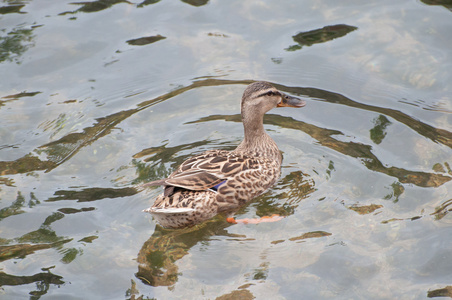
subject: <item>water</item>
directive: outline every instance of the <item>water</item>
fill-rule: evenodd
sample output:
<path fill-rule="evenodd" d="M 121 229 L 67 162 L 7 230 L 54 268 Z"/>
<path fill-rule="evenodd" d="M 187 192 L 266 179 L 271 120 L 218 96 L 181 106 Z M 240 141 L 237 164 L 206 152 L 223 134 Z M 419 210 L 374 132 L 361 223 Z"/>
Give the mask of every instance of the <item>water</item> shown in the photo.
<path fill-rule="evenodd" d="M 452 108 L 451 102 L 452 62 L 452 6 L 449 1 L 307 1 L 152 1 L 136 2 L 118 1 L 70 2 L 27 1 L 3 1 L 0 6 L 0 282 L 2 299 L 171 299 L 331 299 L 422 299 L 441 296 L 452 297 L 451 220 Z M 284 154 L 281 180 L 270 190 L 239 211 L 237 218 L 250 218 L 274 214 L 285 216 L 282 221 L 255 225 L 228 224 L 222 215 L 192 229 L 166 230 L 156 225 L 151 216 L 142 212 L 162 190 L 158 188 L 137 192 L 135 185 L 167 176 L 178 164 L 191 155 L 210 149 L 234 149 L 244 135 L 239 116 L 239 102 L 244 89 L 253 80 L 268 80 L 287 93 L 309 99 L 303 109 L 275 109 L 265 116 L 265 127 Z"/>

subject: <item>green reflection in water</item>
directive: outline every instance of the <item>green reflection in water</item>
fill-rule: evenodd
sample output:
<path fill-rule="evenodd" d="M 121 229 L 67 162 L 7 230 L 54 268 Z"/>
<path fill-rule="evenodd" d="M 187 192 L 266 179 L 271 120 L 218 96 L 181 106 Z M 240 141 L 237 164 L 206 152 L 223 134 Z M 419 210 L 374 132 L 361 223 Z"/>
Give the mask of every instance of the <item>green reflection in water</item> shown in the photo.
<path fill-rule="evenodd" d="M 32 97 L 36 95 L 42 93 L 38 91 L 39 92 L 22 92 L 17 94 L 9 95 L 2 97 L 0 101 L 0 107 L 4 106 L 7 102 L 18 100 L 23 97 Z"/>
<path fill-rule="evenodd" d="M 0 14 L 4 14 L 15 13 L 23 14 L 26 13 L 21 11 L 21 9 L 26 5 L 22 4 L 18 3 L 19 4 L 4 6 L 0 7 Z"/>
<path fill-rule="evenodd" d="M 386 135 L 386 128 L 392 123 L 383 115 L 379 115 L 378 118 L 374 119 L 373 121 L 375 125 L 370 131 L 370 137 L 374 143 L 379 144 L 380 144 Z"/>
<path fill-rule="evenodd" d="M 431 5 L 441 5 L 448 9 L 452 11 L 452 0 L 421 0 L 424 4 Z"/>
<path fill-rule="evenodd" d="M 120 197 L 126 197 L 131 196 L 137 193 L 137 190 L 134 188 L 87 188 L 82 190 L 61 190 L 54 192 L 55 197 L 51 197 L 45 202 L 49 202 L 65 200 L 77 200 L 77 202 L 88 202 L 95 201 L 108 198 L 108 199 L 112 199 Z M 91 209 L 84 209 L 83 211 L 93 210 Z"/>
<path fill-rule="evenodd" d="M 332 172 L 335 171 L 334 162 L 330 160 L 328 166 L 327 170 L 326 171 L 327 179 L 330 179 L 331 177 Z"/>
<path fill-rule="evenodd" d="M 304 46 L 311 46 L 315 44 L 327 42 L 334 39 L 342 37 L 359 28 L 343 24 L 336 25 L 326 26 L 322 28 L 310 31 L 305 32 L 301 32 L 292 37 L 297 44 L 298 45 L 292 45 L 285 49 L 287 51 L 293 51 L 300 50 Z"/>
<path fill-rule="evenodd" d="M 360 206 L 358 205 L 353 205 L 347 208 L 354 211 L 361 215 L 369 214 L 374 212 L 376 210 L 383 207 L 382 205 L 371 204 L 369 205 Z"/>
<path fill-rule="evenodd" d="M 30 292 L 30 299 L 39 299 L 42 295 L 46 294 L 51 284 L 59 286 L 65 283 L 62 276 L 56 275 L 47 270 L 47 272 L 38 273 L 30 276 L 16 276 L 2 272 L 0 272 L 0 286 L 9 286 L 26 285 L 32 283 L 36 283 L 36 290 Z"/>
<path fill-rule="evenodd" d="M 0 210 L 0 221 L 3 219 L 8 217 L 14 215 L 20 214 L 24 212 L 22 209 L 23 208 L 25 203 L 25 199 L 22 194 L 18 192 L 16 199 L 9 207 L 5 207 Z"/>
<path fill-rule="evenodd" d="M 438 208 L 437 206 L 435 210 L 431 215 L 434 215 L 436 220 L 440 220 L 446 216 L 451 210 L 452 212 L 452 208 L 450 208 L 448 207 L 452 205 L 452 199 L 449 199 L 441 204 Z"/>
<path fill-rule="evenodd" d="M 97 12 L 107 9 L 111 7 L 116 4 L 123 3 L 132 4 L 128 1 L 122 0 L 96 0 L 98 1 L 86 2 L 77 2 L 71 3 L 69 4 L 78 5 L 82 5 L 80 8 L 74 11 L 67 11 L 59 14 L 59 15 L 74 14 L 80 12 L 88 13 Z"/>
<path fill-rule="evenodd" d="M 153 43 L 154 43 L 163 39 L 166 39 L 166 37 L 160 35 L 156 35 L 156 36 L 143 37 L 135 39 L 128 40 L 126 41 L 129 45 L 140 46 L 147 45 Z"/>
<path fill-rule="evenodd" d="M 38 229 L 24 234 L 19 237 L 11 239 L 0 238 L 0 262 L 12 259 L 23 259 L 27 256 L 33 254 L 37 251 L 49 249 L 56 249 L 61 256 L 60 261 L 65 264 L 73 262 L 77 257 L 83 253 L 82 249 L 77 249 L 73 247 L 65 248 L 65 244 L 70 243 L 73 239 L 62 236 L 58 236 L 52 228 L 52 224 L 64 218 L 65 213 L 73 213 L 93 210 L 95 208 L 77 209 L 63 208 L 58 211 L 51 213 L 43 222 Z M 31 295 L 30 299 L 37 299 L 46 294 L 52 284 L 58 286 L 65 283 L 63 277 L 54 274 L 49 271 L 50 268 L 41 268 L 46 272 L 39 273 L 29 276 L 17 276 L 9 274 L 0 271 L 0 286 L 17 285 L 26 285 L 31 283 L 35 283 L 35 288 L 28 293 Z M 1 219 L 24 213 L 23 209 L 27 204 L 25 197 L 19 192 L 17 198 L 9 207 L 4 208 L 0 211 Z M 41 203 L 32 192 L 28 203 L 28 207 L 32 209 Z M 90 243 L 95 240 L 98 236 L 89 236 L 81 239 L 79 242 Z"/>
<path fill-rule="evenodd" d="M 198 7 L 201 6 L 205 5 L 210 1 L 208 0 L 181 0 L 181 1 L 191 5 L 194 6 Z"/>
<path fill-rule="evenodd" d="M 391 184 L 391 188 L 392 190 L 389 194 L 384 197 L 385 200 L 391 200 L 395 203 L 397 203 L 399 201 L 399 197 L 404 193 L 405 189 L 402 184 L 399 183 L 399 182 L 395 182 Z"/>
<path fill-rule="evenodd" d="M 427 297 L 431 298 L 438 297 L 447 297 L 452 298 L 452 286 L 446 286 L 446 287 L 434 290 L 428 291 L 427 296 Z"/>
<path fill-rule="evenodd" d="M 35 37 L 32 33 L 34 28 L 38 27 L 36 26 L 28 29 L 19 27 L 14 29 L 6 34 L 5 36 L 0 36 L 0 63 L 6 61 L 13 61 L 20 64 L 20 56 L 24 54 L 30 47 L 34 46 L 33 38 Z M 1 30 L 1 32 L 5 33 L 5 30 Z"/>
<path fill-rule="evenodd" d="M 145 7 L 143 6 L 154 4 L 159 2 L 162 0 L 146 0 L 137 5 L 137 7 Z"/>
<path fill-rule="evenodd" d="M 63 257 L 61 258 L 61 262 L 65 263 L 63 264 L 68 264 L 74 260 L 76 259 L 77 255 L 82 254 L 81 250 L 78 250 L 74 248 L 68 248 L 70 249 L 65 249 L 62 251 Z"/>
<path fill-rule="evenodd" d="M 434 170 L 432 171 L 443 173 L 447 173 L 451 175 L 452 175 L 452 170 L 448 162 L 444 162 L 444 166 L 440 163 L 435 163 L 432 169 Z"/>

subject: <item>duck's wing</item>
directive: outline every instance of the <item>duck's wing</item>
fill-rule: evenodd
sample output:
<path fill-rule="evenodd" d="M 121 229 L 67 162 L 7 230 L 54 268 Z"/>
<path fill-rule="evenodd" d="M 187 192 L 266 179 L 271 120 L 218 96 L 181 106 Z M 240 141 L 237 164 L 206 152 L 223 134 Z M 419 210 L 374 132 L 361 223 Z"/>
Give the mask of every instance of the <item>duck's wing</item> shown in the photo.
<path fill-rule="evenodd" d="M 147 183 L 143 186 L 154 186 L 161 185 L 179 187 L 190 190 L 194 190 L 196 191 L 209 189 L 219 184 L 241 171 L 249 169 L 249 163 L 247 163 L 247 159 L 242 156 L 238 156 L 228 151 L 222 150 L 211 150 L 190 158 L 181 164 L 178 169 L 167 178 Z"/>
<path fill-rule="evenodd" d="M 223 181 L 222 177 L 215 175 L 203 170 L 194 170 L 180 173 L 172 177 L 173 173 L 170 177 L 164 179 L 153 181 L 142 185 L 143 187 L 152 186 L 162 186 L 160 185 L 178 187 L 184 188 L 190 190 L 204 190 L 212 187 L 218 184 Z"/>

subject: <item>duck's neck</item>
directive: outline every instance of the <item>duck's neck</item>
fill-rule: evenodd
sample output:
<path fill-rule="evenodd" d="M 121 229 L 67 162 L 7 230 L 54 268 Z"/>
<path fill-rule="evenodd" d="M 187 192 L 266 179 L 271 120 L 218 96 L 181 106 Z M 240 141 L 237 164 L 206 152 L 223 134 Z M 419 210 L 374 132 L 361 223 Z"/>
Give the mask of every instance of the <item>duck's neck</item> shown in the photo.
<path fill-rule="evenodd" d="M 238 146 L 235 151 L 240 152 L 250 152 L 255 154 L 253 155 L 265 156 L 281 161 L 281 155 L 279 150 L 276 144 L 272 138 L 266 133 L 263 124 L 263 115 L 259 114 L 252 114 L 248 115 L 242 113 L 242 120 L 244 128 L 244 139 Z"/>

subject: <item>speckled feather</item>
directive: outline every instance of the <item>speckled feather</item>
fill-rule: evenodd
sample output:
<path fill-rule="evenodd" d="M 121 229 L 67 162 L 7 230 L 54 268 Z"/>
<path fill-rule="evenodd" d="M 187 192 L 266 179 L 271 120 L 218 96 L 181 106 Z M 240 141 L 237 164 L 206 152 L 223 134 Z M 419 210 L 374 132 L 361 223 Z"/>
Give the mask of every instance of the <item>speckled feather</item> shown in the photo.
<path fill-rule="evenodd" d="M 265 112 L 277 106 L 285 106 L 300 107 L 304 105 L 302 100 L 283 94 L 266 82 L 252 83 L 245 91 L 242 100 L 242 118 L 245 130 L 245 138 L 239 146 L 233 151 L 219 150 L 210 150 L 190 158 L 184 162 L 167 178 L 147 183 L 143 186 L 151 186 L 164 185 L 164 193 L 158 196 L 153 206 L 147 209 L 162 226 L 172 228 L 179 228 L 197 224 L 211 218 L 221 212 L 235 211 L 242 205 L 259 195 L 273 185 L 279 177 L 282 158 L 276 143 L 264 132 L 262 119 Z"/>

